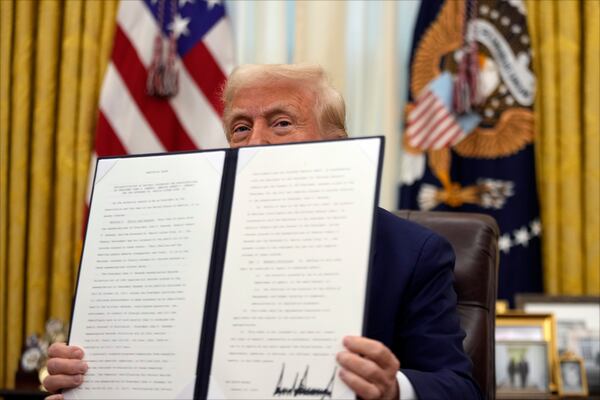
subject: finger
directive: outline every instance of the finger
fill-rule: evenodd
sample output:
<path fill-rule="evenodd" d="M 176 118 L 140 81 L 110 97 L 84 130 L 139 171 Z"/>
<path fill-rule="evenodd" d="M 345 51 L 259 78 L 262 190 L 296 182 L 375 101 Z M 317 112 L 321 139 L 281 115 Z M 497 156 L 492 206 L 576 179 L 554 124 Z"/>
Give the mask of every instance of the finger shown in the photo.
<path fill-rule="evenodd" d="M 378 387 L 366 381 L 357 375 L 350 371 L 343 369 L 341 369 L 339 373 L 340 378 L 354 391 L 357 396 L 361 398 L 366 400 L 373 399 L 377 399 L 381 397 L 383 393 L 381 391 Z"/>
<path fill-rule="evenodd" d="M 43 386 L 50 392 L 55 392 L 62 389 L 70 389 L 79 386 L 83 381 L 83 375 L 51 375 L 44 379 Z"/>
<path fill-rule="evenodd" d="M 49 358 L 56 357 L 60 358 L 79 359 L 83 359 L 84 353 L 82 349 L 76 346 L 68 346 L 64 343 L 55 343 L 50 346 L 48 350 L 48 354 Z"/>
<path fill-rule="evenodd" d="M 357 375 L 368 382 L 377 385 L 382 392 L 385 392 L 385 388 L 388 383 L 386 377 L 385 371 L 374 362 L 351 352 L 344 351 L 337 354 L 337 360 L 341 367 Z"/>
<path fill-rule="evenodd" d="M 399 370 L 399 362 L 393 353 L 384 345 L 381 342 L 363 337 L 353 336 L 346 336 L 343 341 L 344 346 L 350 351 L 364 356 L 372 360 L 383 368 L 395 371 Z"/>
<path fill-rule="evenodd" d="M 87 372 L 88 366 L 86 362 L 80 360 L 74 359 L 54 358 L 50 358 L 47 363 L 47 367 L 49 375 L 61 375 L 59 374 L 72 375 L 84 374 Z"/>
<path fill-rule="evenodd" d="M 62 394 L 54 394 L 50 396 L 48 396 L 44 399 L 46 400 L 64 400 L 64 398 Z"/>

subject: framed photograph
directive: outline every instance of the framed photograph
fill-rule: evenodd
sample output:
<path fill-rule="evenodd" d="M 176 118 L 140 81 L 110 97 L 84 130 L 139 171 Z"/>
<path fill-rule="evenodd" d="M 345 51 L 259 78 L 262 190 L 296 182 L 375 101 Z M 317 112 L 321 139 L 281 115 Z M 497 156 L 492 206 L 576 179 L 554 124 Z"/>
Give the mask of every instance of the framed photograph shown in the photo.
<path fill-rule="evenodd" d="M 524 395 L 548 395 L 551 391 L 550 385 L 551 373 L 551 368 L 548 357 L 547 343 L 543 341 L 496 341 L 496 355 L 495 362 L 497 393 L 499 397 L 516 397 L 523 398 Z"/>
<path fill-rule="evenodd" d="M 496 320 L 495 338 L 496 342 L 496 357 L 501 349 L 498 348 L 498 343 L 545 343 L 546 358 L 549 373 L 548 386 L 549 391 L 556 391 L 558 387 L 558 365 L 556 345 L 556 329 L 554 316 L 548 313 L 532 314 L 527 314 L 523 312 L 513 311 L 509 311 L 505 313 L 497 315 Z"/>
<path fill-rule="evenodd" d="M 579 396 L 586 397 L 588 394 L 588 387 L 584 364 L 582 359 L 569 352 L 560 357 L 560 368 L 559 395 L 564 396 Z"/>
<path fill-rule="evenodd" d="M 556 339 L 558 352 L 560 357 L 569 351 L 574 355 L 582 358 L 584 365 L 590 394 L 600 394 L 600 296 L 553 296 L 538 294 L 517 294 L 516 299 L 517 308 L 528 313 L 553 313 L 556 321 L 557 329 Z"/>

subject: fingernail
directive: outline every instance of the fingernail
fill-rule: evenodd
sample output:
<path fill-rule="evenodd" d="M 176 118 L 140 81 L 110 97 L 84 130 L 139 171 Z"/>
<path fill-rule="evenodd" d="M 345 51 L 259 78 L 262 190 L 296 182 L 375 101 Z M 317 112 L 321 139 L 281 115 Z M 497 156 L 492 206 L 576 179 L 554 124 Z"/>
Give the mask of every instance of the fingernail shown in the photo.
<path fill-rule="evenodd" d="M 79 350 L 76 350 L 74 354 L 75 354 L 75 356 L 79 358 L 83 358 L 83 351 L 78 349 Z"/>
<path fill-rule="evenodd" d="M 79 384 L 83 382 L 83 376 L 81 375 L 76 375 L 74 378 L 74 382 L 77 384 Z"/>
<path fill-rule="evenodd" d="M 88 368 L 88 364 L 84 362 L 83 362 L 81 366 L 81 373 L 83 374 L 87 372 Z"/>

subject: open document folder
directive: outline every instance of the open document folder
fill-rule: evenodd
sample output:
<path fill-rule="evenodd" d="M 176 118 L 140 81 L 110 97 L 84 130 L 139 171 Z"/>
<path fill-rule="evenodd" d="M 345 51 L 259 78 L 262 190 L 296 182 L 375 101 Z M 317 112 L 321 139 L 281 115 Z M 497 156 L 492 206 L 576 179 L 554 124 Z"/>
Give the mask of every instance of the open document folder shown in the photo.
<path fill-rule="evenodd" d="M 89 367 L 82 386 L 64 393 L 66 399 L 126 398 L 130 399 L 201 398 L 255 399 L 278 398 L 355 398 L 353 392 L 338 378 L 335 354 L 341 350 L 343 336 L 363 333 L 376 206 L 383 151 L 383 137 L 364 138 L 181 153 L 103 158 L 98 159 L 68 343 L 82 347 Z"/>

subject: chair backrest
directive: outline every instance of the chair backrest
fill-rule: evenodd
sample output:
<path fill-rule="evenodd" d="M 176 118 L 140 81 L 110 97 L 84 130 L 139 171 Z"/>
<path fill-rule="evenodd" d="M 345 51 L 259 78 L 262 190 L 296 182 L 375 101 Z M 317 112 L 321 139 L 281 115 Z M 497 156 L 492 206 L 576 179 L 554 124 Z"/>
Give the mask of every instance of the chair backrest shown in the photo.
<path fill-rule="evenodd" d="M 462 327 L 467 334 L 463 344 L 474 365 L 473 372 L 474 377 L 479 384 L 485 397 L 491 399 L 495 399 L 495 306 L 497 293 L 498 249 L 499 228 L 493 218 L 484 214 L 444 212 L 431 212 L 400 210 L 396 214 L 426 227 L 446 238 L 452 245 L 456 255 L 454 288 L 457 294 L 458 310 Z"/>

